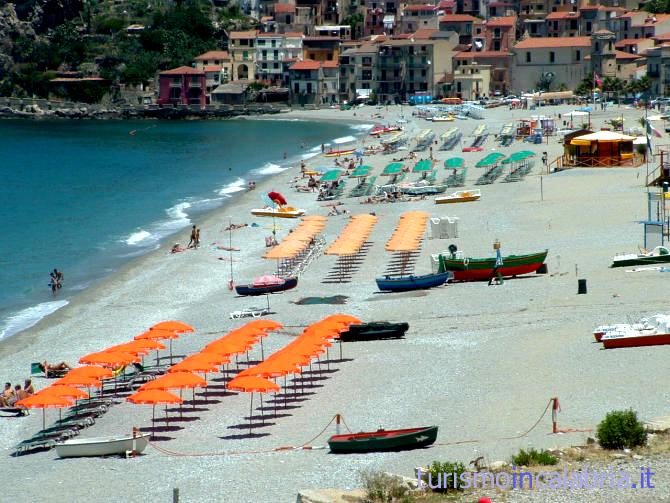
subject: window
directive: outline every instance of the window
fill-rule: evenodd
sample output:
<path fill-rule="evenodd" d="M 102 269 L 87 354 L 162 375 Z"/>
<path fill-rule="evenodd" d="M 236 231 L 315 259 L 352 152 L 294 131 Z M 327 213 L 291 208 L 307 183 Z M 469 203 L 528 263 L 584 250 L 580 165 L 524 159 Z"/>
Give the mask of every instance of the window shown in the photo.
<path fill-rule="evenodd" d="M 243 60 L 247 60 L 249 58 L 248 51 L 243 51 L 243 52 L 242 56 Z"/>
<path fill-rule="evenodd" d="M 526 62 L 526 63 L 530 63 L 531 61 L 531 54 L 530 52 L 526 52 L 525 58 Z"/>
<path fill-rule="evenodd" d="M 267 50 L 262 50 L 262 59 L 267 59 Z"/>
<path fill-rule="evenodd" d="M 274 69 L 278 69 L 279 68 L 279 64 L 278 63 L 274 63 L 273 66 Z"/>
<path fill-rule="evenodd" d="M 576 50 L 575 55 L 575 60 L 577 61 L 581 61 L 581 50 Z"/>
<path fill-rule="evenodd" d="M 590 33 L 592 30 L 592 23 L 591 21 L 587 21 L 586 24 L 586 29 L 587 33 Z"/>
<path fill-rule="evenodd" d="M 554 63 L 555 61 L 555 52 L 551 51 L 549 54 L 549 59 L 550 63 Z"/>
<path fill-rule="evenodd" d="M 312 83 L 310 82 L 309 81 L 306 85 L 306 89 L 307 93 L 312 93 Z"/>

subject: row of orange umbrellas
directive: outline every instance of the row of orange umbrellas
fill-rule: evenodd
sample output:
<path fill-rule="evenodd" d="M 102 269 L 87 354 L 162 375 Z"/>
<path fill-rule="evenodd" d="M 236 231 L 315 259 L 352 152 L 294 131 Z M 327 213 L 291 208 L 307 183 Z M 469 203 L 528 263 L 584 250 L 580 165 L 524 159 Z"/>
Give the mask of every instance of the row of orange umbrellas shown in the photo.
<path fill-rule="evenodd" d="M 280 243 L 265 253 L 264 258 L 271 259 L 293 259 L 308 248 L 311 241 L 322 231 L 326 224 L 327 217 L 315 215 L 302 218 L 302 222 Z"/>
<path fill-rule="evenodd" d="M 193 389 L 194 397 L 193 402 L 195 407 L 195 388 L 206 388 L 207 384 L 206 375 L 211 372 L 219 372 L 219 366 L 230 363 L 231 357 L 247 352 L 257 343 L 267 336 L 269 331 L 276 330 L 284 326 L 280 323 L 269 320 L 254 320 L 232 331 L 222 337 L 208 344 L 199 352 L 184 359 L 180 362 L 169 367 L 166 374 L 141 386 L 137 392 L 128 398 L 129 402 L 137 404 L 148 404 L 153 406 L 153 418 L 151 422 L 155 422 L 155 405 L 183 404 L 182 392 L 185 389 Z M 168 390 L 178 389 L 180 394 L 178 397 Z M 204 374 L 205 378 L 201 377 L 195 374 Z"/>
<path fill-rule="evenodd" d="M 385 249 L 392 252 L 411 252 L 417 250 L 426 230 L 429 216 L 428 212 L 418 211 L 410 211 L 401 215 L 399 222 L 391 237 L 387 243 Z"/>
<path fill-rule="evenodd" d="M 359 252 L 363 245 L 364 245 L 377 221 L 377 216 L 366 214 L 359 214 L 351 217 L 350 221 L 337 238 L 325 252 L 326 254 L 339 256 L 354 255 Z"/>
<path fill-rule="evenodd" d="M 115 373 L 112 369 L 140 361 L 140 355 L 144 355 L 153 350 L 165 349 L 165 346 L 158 342 L 157 339 L 176 338 L 176 333 L 193 332 L 194 328 L 180 321 L 165 321 L 152 326 L 148 331 L 129 342 L 112 346 L 102 351 L 86 355 L 78 361 L 87 365 L 71 369 L 65 376 L 54 383 L 31 396 L 17 402 L 16 407 L 35 408 L 41 408 L 43 412 L 43 429 L 45 425 L 45 408 L 63 408 L 72 406 L 75 400 L 89 398 L 91 388 L 101 388 L 103 379 L 112 378 Z M 88 393 L 80 389 L 82 386 L 89 389 Z"/>
<path fill-rule="evenodd" d="M 309 365 L 313 358 L 325 352 L 325 348 L 332 345 L 329 341 L 339 337 L 340 332 L 347 330 L 349 325 L 361 323 L 358 319 L 352 316 L 337 313 L 307 327 L 300 336 L 283 348 L 274 353 L 260 363 L 241 372 L 226 385 L 227 389 L 246 392 L 251 394 L 250 405 L 250 433 L 251 431 L 251 417 L 253 409 L 253 392 L 259 392 L 261 399 L 261 412 L 262 410 L 262 393 L 278 393 L 281 388 L 277 383 L 269 379 L 301 373 L 303 367 Z"/>

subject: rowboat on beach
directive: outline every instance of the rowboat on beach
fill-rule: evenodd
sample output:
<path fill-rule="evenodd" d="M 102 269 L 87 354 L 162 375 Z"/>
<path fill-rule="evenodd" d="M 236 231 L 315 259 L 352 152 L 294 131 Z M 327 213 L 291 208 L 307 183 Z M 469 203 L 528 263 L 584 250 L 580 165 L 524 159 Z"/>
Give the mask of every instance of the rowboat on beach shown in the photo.
<path fill-rule="evenodd" d="M 365 432 L 336 435 L 329 438 L 328 443 L 332 453 L 357 453 L 381 451 L 395 451 L 421 448 L 433 444 L 436 440 L 439 426 L 430 426 L 396 430 L 388 430 L 380 429 L 374 432 Z"/>
<path fill-rule="evenodd" d="M 376 282 L 379 290 L 384 291 L 398 292 L 432 288 L 438 286 L 442 285 L 448 281 L 453 275 L 449 272 L 442 272 L 434 274 L 428 274 L 420 276 L 413 276 L 415 275 L 393 277 L 391 276 L 386 276 L 382 278 L 376 278 Z"/>
<path fill-rule="evenodd" d="M 276 278 L 276 281 L 268 281 L 258 282 L 256 281 L 252 283 L 244 285 L 236 285 L 235 288 L 237 294 L 241 296 L 254 296 L 275 293 L 289 290 L 295 288 L 298 283 L 298 278 Z"/>
<path fill-rule="evenodd" d="M 438 272 L 453 272 L 453 281 L 488 281 L 495 275 L 506 277 L 514 276 L 536 272 L 545 262 L 548 250 L 536 253 L 521 255 L 511 255 L 499 258 L 495 257 L 485 258 L 458 257 L 451 254 L 439 254 L 439 267 Z"/>
<path fill-rule="evenodd" d="M 56 451 L 58 456 L 62 458 L 77 457 L 93 457 L 117 455 L 124 455 L 128 452 L 142 453 L 148 444 L 151 434 L 149 433 L 140 433 L 121 436 L 98 437 L 70 439 L 62 443 L 56 444 Z"/>
<path fill-rule="evenodd" d="M 604 349 L 609 349 L 629 347 L 637 347 L 661 345 L 666 345 L 670 344 L 670 316 L 659 314 L 648 318 L 646 318 L 635 324 L 619 324 L 607 327 L 600 327 L 596 330 L 601 332 L 600 342 L 602 342 Z"/>
<path fill-rule="evenodd" d="M 343 342 L 351 342 L 390 339 L 396 339 L 404 337 L 405 333 L 409 328 L 409 324 L 406 322 L 393 323 L 385 322 L 372 322 L 355 325 L 350 325 L 347 331 L 340 333 L 339 340 Z"/>
<path fill-rule="evenodd" d="M 381 126 L 377 126 L 371 130 L 370 135 L 374 136 L 378 136 L 395 132 L 401 131 L 402 129 L 401 127 L 395 126 L 391 126 L 385 127 Z"/>
<path fill-rule="evenodd" d="M 435 204 L 443 204 L 456 203 L 478 201 L 481 197 L 481 193 L 479 189 L 470 190 L 458 191 L 446 196 L 440 196 L 435 198 Z"/>
<path fill-rule="evenodd" d="M 611 268 L 636 266 L 649 264 L 664 263 L 670 262 L 670 250 L 664 246 L 656 246 L 651 252 L 636 254 L 626 254 L 616 255 L 612 260 Z"/>
<path fill-rule="evenodd" d="M 289 206 L 284 207 L 274 208 L 267 207 L 263 208 L 252 209 L 251 213 L 256 216 L 264 216 L 282 218 L 296 218 L 301 216 L 305 214 L 305 209 L 297 209 L 293 207 Z"/>
<path fill-rule="evenodd" d="M 356 149 L 347 149 L 345 150 L 331 150 L 323 155 L 326 157 L 337 157 L 354 154 L 355 150 Z"/>

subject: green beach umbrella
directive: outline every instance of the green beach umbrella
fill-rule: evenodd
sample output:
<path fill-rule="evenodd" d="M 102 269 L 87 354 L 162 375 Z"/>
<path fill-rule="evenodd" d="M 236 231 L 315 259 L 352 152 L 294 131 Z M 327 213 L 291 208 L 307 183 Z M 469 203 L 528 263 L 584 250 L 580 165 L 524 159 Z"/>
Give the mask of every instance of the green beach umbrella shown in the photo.
<path fill-rule="evenodd" d="M 413 171 L 415 173 L 426 173 L 432 171 L 433 167 L 433 162 L 430 160 L 425 159 L 420 161 L 414 166 Z"/>
<path fill-rule="evenodd" d="M 445 168 L 450 169 L 459 169 L 464 167 L 465 162 L 463 158 L 457 157 L 456 157 L 445 160 L 444 164 Z"/>
<path fill-rule="evenodd" d="M 493 165 L 497 163 L 506 156 L 498 152 L 494 152 L 489 154 L 479 161 L 475 166 L 478 167 L 488 167 Z"/>
<path fill-rule="evenodd" d="M 341 175 L 342 175 L 343 171 L 336 169 L 332 169 L 334 170 L 330 170 L 323 175 L 321 176 L 320 181 L 323 182 L 332 182 L 338 180 Z"/>
<path fill-rule="evenodd" d="M 395 162 L 387 165 L 381 174 L 383 176 L 395 176 L 401 174 L 405 164 L 399 162 Z"/>

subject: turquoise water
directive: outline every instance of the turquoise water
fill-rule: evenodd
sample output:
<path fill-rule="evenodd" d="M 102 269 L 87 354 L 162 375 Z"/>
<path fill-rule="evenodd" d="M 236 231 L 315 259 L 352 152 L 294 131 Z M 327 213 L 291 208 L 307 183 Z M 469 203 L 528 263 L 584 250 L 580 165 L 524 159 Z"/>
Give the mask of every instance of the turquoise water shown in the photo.
<path fill-rule="evenodd" d="M 316 154 L 323 142 L 339 143 L 362 128 L 354 126 L 296 121 L 193 121 L 139 122 L 105 121 L 36 121 L 0 120 L 0 283 L 0 338 L 13 334 L 67 303 L 68 297 L 107 275 L 132 258 L 156 248 L 161 239 L 189 226 L 197 215 L 222 205 L 226 200 L 245 188 L 247 181 L 280 172 L 287 165 Z M 65 273 L 65 287 L 54 297 L 49 287 L 49 273 L 55 267 Z"/>

